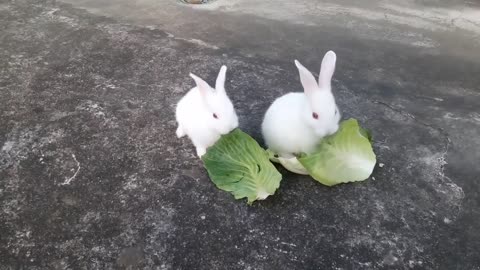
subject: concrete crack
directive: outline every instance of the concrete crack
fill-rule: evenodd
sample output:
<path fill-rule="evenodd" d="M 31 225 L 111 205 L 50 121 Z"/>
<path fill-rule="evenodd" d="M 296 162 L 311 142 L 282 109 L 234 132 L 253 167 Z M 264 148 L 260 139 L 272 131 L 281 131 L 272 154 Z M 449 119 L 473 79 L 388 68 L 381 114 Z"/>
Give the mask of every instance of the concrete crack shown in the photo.
<path fill-rule="evenodd" d="M 166 32 L 166 33 L 170 39 L 171 38 L 175 40 L 185 41 L 186 42 L 204 47 L 212 49 L 217 50 L 220 48 L 216 46 L 198 39 L 192 38 L 186 38 L 178 37 L 172 34 L 173 33 Z"/>
<path fill-rule="evenodd" d="M 409 113 L 403 111 L 389 104 L 382 101 L 374 100 L 373 99 L 373 103 L 382 105 L 394 111 L 412 119 L 418 123 L 425 126 L 433 129 L 437 131 L 444 137 L 445 141 L 444 146 L 444 150 L 441 156 L 437 159 L 440 165 L 440 173 L 442 178 L 444 178 L 445 177 L 444 170 L 446 164 L 447 164 L 446 160 L 451 142 L 451 140 L 447 132 L 441 128 L 427 123 L 422 121 L 418 119 L 413 115 Z"/>
<path fill-rule="evenodd" d="M 75 161 L 77 164 L 77 169 L 72 177 L 69 178 L 64 181 L 61 185 L 68 185 L 72 182 L 71 181 L 75 179 L 77 175 L 81 168 L 80 164 L 76 158 L 75 154 L 72 153 L 72 156 Z"/>

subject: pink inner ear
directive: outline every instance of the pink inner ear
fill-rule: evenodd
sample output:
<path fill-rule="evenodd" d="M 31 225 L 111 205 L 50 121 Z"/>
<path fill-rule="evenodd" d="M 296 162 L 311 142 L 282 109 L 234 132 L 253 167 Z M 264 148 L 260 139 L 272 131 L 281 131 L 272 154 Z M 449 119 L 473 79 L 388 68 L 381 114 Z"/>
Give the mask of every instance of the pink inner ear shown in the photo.
<path fill-rule="evenodd" d="M 304 89 L 304 91 L 307 96 L 311 96 L 313 91 L 314 91 L 319 88 L 315 78 L 312 73 L 297 61 L 295 61 L 295 63 L 299 72 L 300 80 L 302 85 Z"/>

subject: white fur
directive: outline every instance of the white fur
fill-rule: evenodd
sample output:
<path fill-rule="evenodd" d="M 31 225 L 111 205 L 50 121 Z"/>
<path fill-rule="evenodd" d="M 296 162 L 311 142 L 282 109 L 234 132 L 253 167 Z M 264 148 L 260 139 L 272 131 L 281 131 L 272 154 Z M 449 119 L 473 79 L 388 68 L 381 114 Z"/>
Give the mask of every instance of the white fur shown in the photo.
<path fill-rule="evenodd" d="M 340 117 L 340 113 L 331 90 L 331 80 L 335 69 L 336 57 L 334 51 L 329 51 L 325 55 L 322 61 L 318 84 L 310 71 L 309 71 L 296 60 L 295 63 L 299 72 L 301 82 L 304 89 L 304 93 L 289 93 L 276 99 L 269 108 L 266 113 L 262 125 L 262 131 L 265 142 L 270 149 L 284 157 L 290 157 L 295 154 L 304 153 L 311 153 L 322 137 L 335 133 L 338 129 Z M 312 115 L 314 112 L 318 114 L 318 120 L 314 119 Z"/>
<path fill-rule="evenodd" d="M 196 87 L 192 89 L 178 102 L 176 110 L 176 118 L 178 125 L 176 132 L 177 137 L 182 137 L 186 135 L 189 137 L 196 148 L 197 155 L 200 157 L 206 153 L 207 148 L 211 146 L 219 139 L 221 135 L 226 134 L 238 127 L 238 119 L 232 103 L 226 93 L 224 86 L 225 82 L 226 66 L 222 66 L 217 78 L 215 89 L 211 88 L 205 81 L 193 74 L 190 75 L 196 83 Z M 217 115 L 218 119 L 214 118 L 213 114 Z"/>

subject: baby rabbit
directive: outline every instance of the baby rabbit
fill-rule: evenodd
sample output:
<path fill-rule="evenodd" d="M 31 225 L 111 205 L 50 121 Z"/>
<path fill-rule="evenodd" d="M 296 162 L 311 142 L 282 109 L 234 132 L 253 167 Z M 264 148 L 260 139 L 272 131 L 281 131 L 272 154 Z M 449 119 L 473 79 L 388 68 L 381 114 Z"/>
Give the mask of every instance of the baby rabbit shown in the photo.
<path fill-rule="evenodd" d="M 295 59 L 295 64 L 299 71 L 301 83 L 304 89 L 304 93 L 289 93 L 275 100 L 266 112 L 262 125 L 262 131 L 265 142 L 270 149 L 282 157 L 290 158 L 299 153 L 311 153 L 322 137 L 335 133 L 339 127 L 340 114 L 333 95 L 331 91 L 331 80 L 334 73 L 336 60 L 336 55 L 333 51 L 329 51 L 325 55 L 322 61 L 318 84 L 311 72 L 310 72 Z"/>
<path fill-rule="evenodd" d="M 204 80 L 191 73 L 190 74 L 197 86 L 190 90 L 178 103 L 176 109 L 176 119 L 178 126 L 176 133 L 177 137 L 180 138 L 186 135 L 189 137 L 196 148 L 197 155 L 200 157 L 206 153 L 207 148 L 211 146 L 219 139 L 221 135 L 226 134 L 238 127 L 238 119 L 232 103 L 228 97 L 224 88 L 226 71 L 226 66 L 222 66 L 216 80 L 215 89 L 211 88 Z"/>

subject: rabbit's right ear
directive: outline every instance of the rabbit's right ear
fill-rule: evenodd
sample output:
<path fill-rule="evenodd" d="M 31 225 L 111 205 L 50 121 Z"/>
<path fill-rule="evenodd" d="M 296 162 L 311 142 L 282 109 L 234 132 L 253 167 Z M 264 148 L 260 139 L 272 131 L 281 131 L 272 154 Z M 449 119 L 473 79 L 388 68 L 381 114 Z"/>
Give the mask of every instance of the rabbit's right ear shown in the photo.
<path fill-rule="evenodd" d="M 225 80 L 227 67 L 224 65 L 223 65 L 220 70 L 218 75 L 216 81 L 215 89 L 218 91 L 225 91 Z"/>
<path fill-rule="evenodd" d="M 299 61 L 295 60 L 295 64 L 299 72 L 301 83 L 304 89 L 305 94 L 308 96 L 314 91 L 319 88 L 315 79 L 315 78 L 310 71 L 303 66 Z"/>
<path fill-rule="evenodd" d="M 208 83 L 204 81 L 204 80 L 197 76 L 192 73 L 189 73 L 190 77 L 194 80 L 201 94 L 204 98 L 209 94 L 211 90 L 210 91 L 211 87 L 208 84 Z"/>
<path fill-rule="evenodd" d="M 321 65 L 321 69 L 319 75 L 319 81 L 318 83 L 320 88 L 332 89 L 331 88 L 331 80 L 333 76 L 335 70 L 336 60 L 336 54 L 332 51 L 328 51 L 325 55 L 322 61 Z"/>

